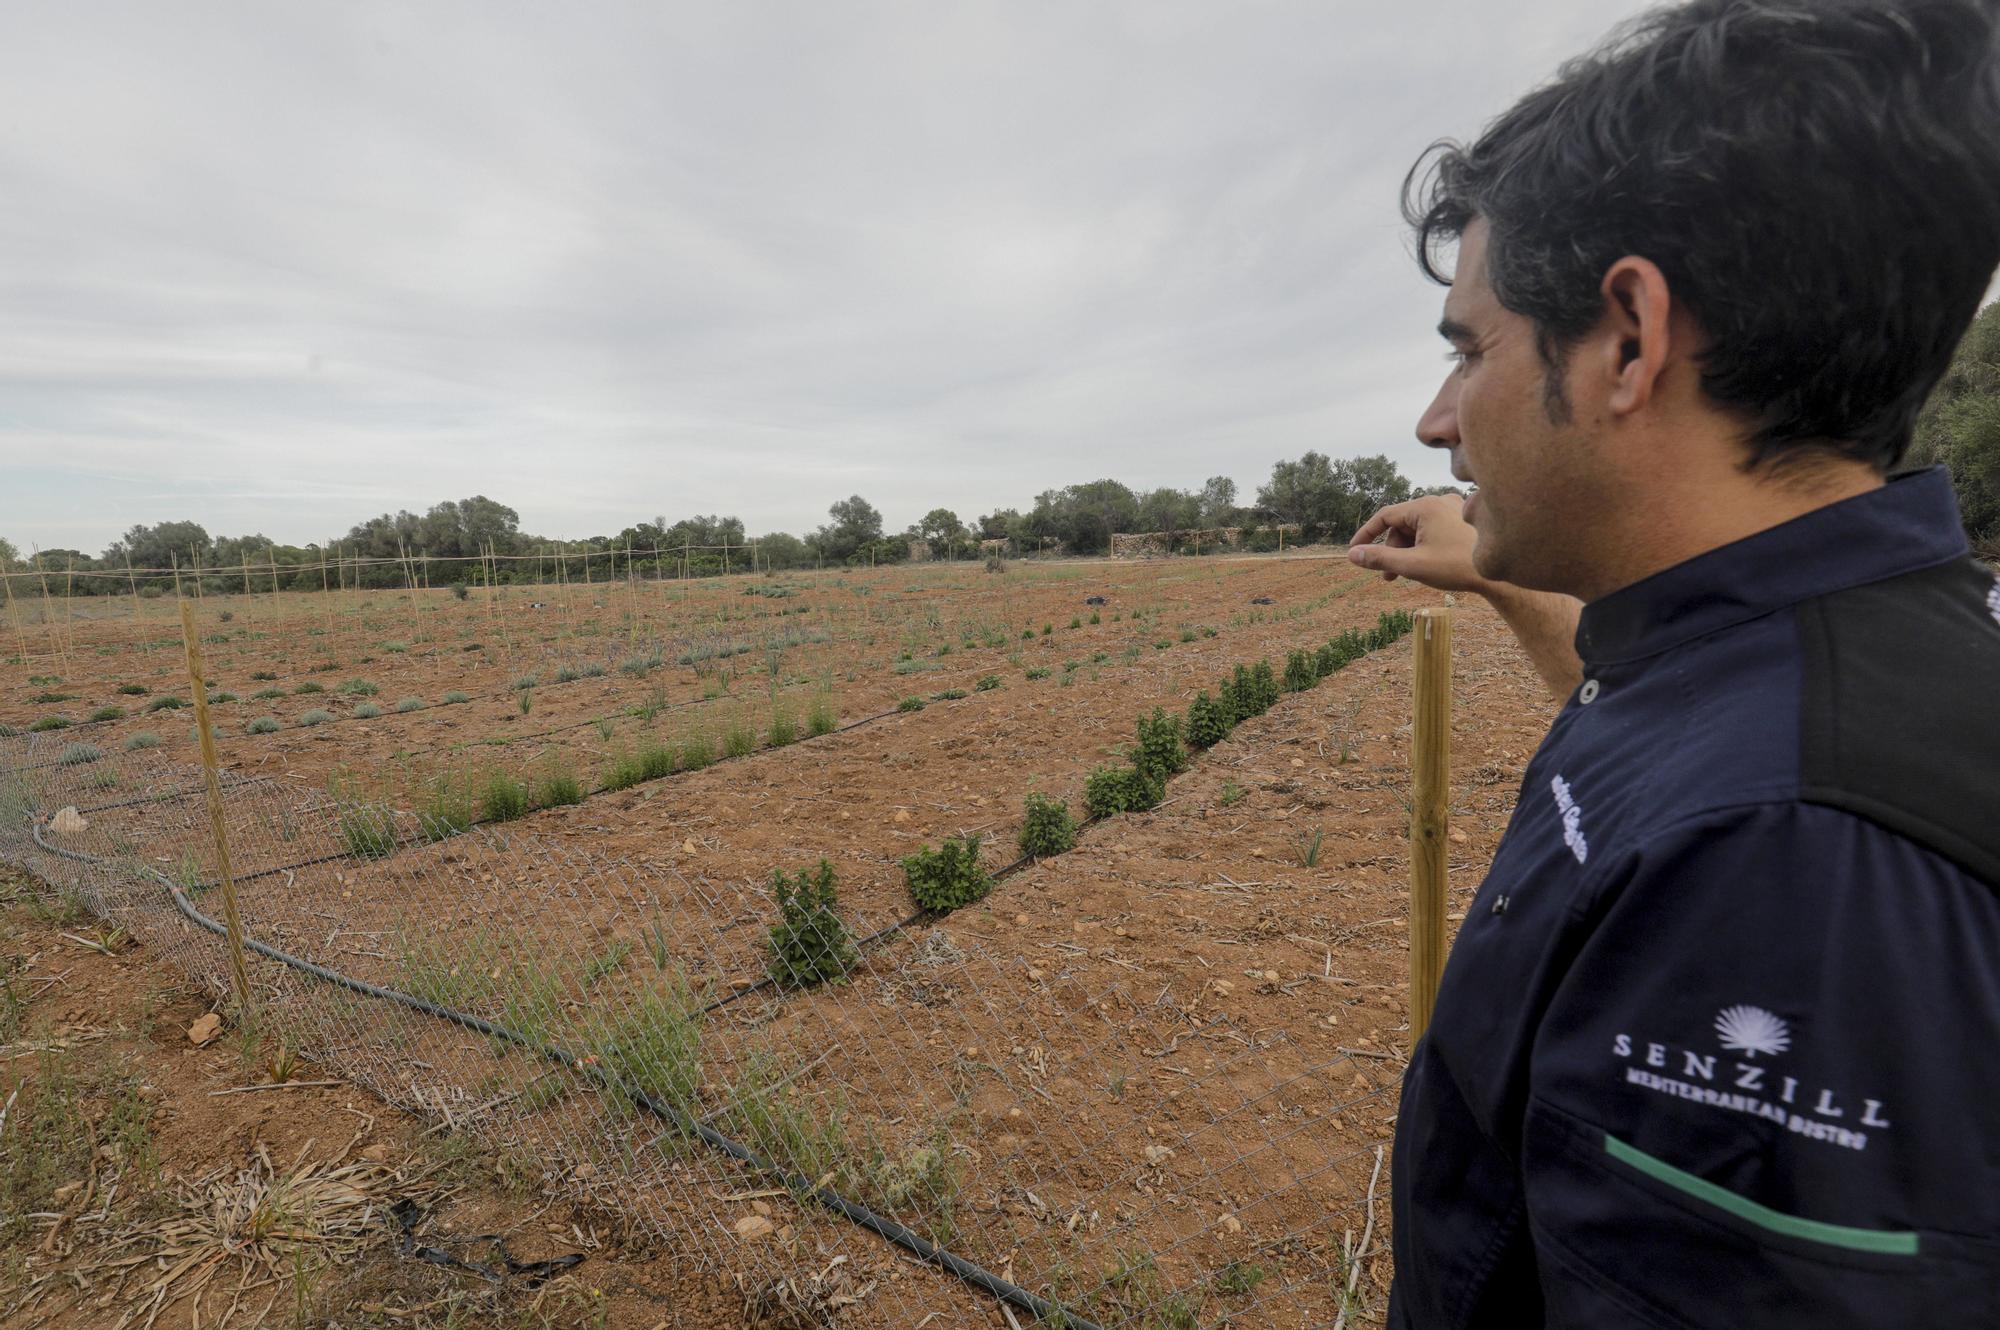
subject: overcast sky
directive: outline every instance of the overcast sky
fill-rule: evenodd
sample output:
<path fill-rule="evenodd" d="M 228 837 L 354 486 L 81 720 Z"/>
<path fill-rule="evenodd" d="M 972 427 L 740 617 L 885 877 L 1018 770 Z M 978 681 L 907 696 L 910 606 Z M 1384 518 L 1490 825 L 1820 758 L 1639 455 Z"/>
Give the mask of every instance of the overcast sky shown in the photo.
<path fill-rule="evenodd" d="M 1280 457 L 1388 452 L 1421 484 L 1447 475 L 1410 431 L 1445 367 L 1433 328 L 1442 293 L 1416 275 L 1395 203 L 1402 173 L 1431 138 L 1466 135 L 1638 5 L 1561 0 L 1509 7 L 1482 0 L 922 4 L 94 3 L 8 6 L 0 40 L 0 533 L 20 546 L 102 548 L 132 523 L 192 517 L 216 533 L 320 541 L 375 513 L 483 492 L 517 508 L 527 530 L 576 538 L 660 514 L 738 513 L 754 531 L 811 529 L 834 499 L 859 491 L 898 529 L 940 504 L 968 520 L 1046 488 L 1110 475 L 1142 488 L 1234 476 L 1246 498 Z"/>

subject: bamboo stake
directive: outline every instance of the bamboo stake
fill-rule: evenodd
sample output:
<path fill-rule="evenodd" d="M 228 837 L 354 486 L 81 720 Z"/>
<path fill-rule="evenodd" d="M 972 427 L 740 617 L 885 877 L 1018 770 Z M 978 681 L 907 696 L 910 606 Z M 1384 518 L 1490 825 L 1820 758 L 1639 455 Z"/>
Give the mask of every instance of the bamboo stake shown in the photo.
<path fill-rule="evenodd" d="M 73 636 L 73 613 L 71 601 L 74 577 L 74 553 L 66 556 L 67 568 L 65 582 L 63 637 L 65 645 L 65 659 L 67 668 L 67 659 L 70 649 L 74 647 Z"/>
<path fill-rule="evenodd" d="M 1433 608 L 1417 611 L 1413 636 L 1414 684 L 1413 799 L 1411 815 L 1410 1014 L 1413 1042 L 1423 1036 L 1432 1016 L 1446 957 L 1447 834 L 1450 751 L 1451 653 L 1451 619 L 1449 610 Z"/>
<path fill-rule="evenodd" d="M 136 584 L 136 579 L 128 547 L 124 552 L 128 576 L 128 585 L 134 600 L 134 625 L 139 629 L 141 650 L 149 654 L 150 648 L 146 643 L 143 630 L 142 617 L 142 605 Z"/>
<path fill-rule="evenodd" d="M 235 885 L 224 822 L 224 810 L 218 773 L 219 761 L 210 724 L 203 666 L 193 604 L 184 598 L 179 601 L 187 665 L 204 770 L 206 795 L 217 859 L 224 906 L 226 932 L 230 953 L 232 984 L 240 1019 L 248 1020 L 252 1010 Z"/>
<path fill-rule="evenodd" d="M 29 662 L 25 633 L 21 625 L 12 590 L 13 573 L 10 562 L 7 566 L 5 575 L 0 581 L 4 581 L 9 618 L 15 630 L 21 663 L 25 667 Z"/>
<path fill-rule="evenodd" d="M 406 579 L 412 638 L 411 646 L 414 650 L 421 636 L 421 628 L 418 615 L 416 578 L 405 544 L 400 535 L 398 539 L 399 556 Z"/>
<path fill-rule="evenodd" d="M 329 588 L 328 567 L 328 556 L 330 549 L 322 546 L 322 556 L 319 562 L 322 581 L 323 602 L 327 626 L 327 635 L 331 638 L 333 627 L 333 605 Z"/>

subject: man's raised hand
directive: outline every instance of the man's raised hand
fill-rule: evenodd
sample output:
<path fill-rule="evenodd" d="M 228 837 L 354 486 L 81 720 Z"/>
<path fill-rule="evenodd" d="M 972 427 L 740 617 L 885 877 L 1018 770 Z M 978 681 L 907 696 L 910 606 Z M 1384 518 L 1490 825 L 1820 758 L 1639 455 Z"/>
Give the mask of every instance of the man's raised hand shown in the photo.
<path fill-rule="evenodd" d="M 1473 566 L 1472 554 L 1477 532 L 1463 517 L 1463 499 L 1448 495 L 1431 495 L 1380 508 L 1355 534 L 1348 555 L 1355 565 L 1381 572 L 1388 582 L 1403 576 L 1442 591 L 1485 592 L 1486 583 Z"/>

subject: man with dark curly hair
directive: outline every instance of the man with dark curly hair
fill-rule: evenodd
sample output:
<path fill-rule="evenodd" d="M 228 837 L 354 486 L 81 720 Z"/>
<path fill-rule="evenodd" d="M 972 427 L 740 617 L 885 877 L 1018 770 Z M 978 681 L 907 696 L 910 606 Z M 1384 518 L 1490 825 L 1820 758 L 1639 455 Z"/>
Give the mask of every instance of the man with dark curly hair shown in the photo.
<path fill-rule="evenodd" d="M 2000 72 L 1995 5 L 1974 0 L 1698 0 L 1650 16 L 1506 111 L 1470 146 L 1438 144 L 1412 172 L 1405 198 L 1426 272 L 1449 287 L 1440 326 L 1455 363 L 1417 430 L 1477 492 L 1386 507 L 1356 534 L 1357 565 L 1488 599 L 1565 705 L 1528 769 L 1513 820 L 1457 937 L 1430 1026 L 1405 1077 L 1394 1164 L 1395 1327 L 2000 1326 L 2000 586 L 1969 555 L 1945 474 L 1898 472 L 1916 418 L 2000 264 Z"/>

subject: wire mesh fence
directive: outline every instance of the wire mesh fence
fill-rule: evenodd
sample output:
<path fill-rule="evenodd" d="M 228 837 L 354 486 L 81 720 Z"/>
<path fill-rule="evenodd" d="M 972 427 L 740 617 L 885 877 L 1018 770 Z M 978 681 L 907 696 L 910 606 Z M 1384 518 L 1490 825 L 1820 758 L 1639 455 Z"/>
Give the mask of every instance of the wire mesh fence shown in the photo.
<path fill-rule="evenodd" d="M 342 799 L 282 777 L 224 776 L 223 798 L 259 1028 L 389 1102 L 485 1138 L 557 1187 L 627 1216 L 680 1262 L 738 1280 L 752 1303 L 834 1323 L 904 1326 L 975 1323 L 1002 1300 L 1016 1317 L 1079 1328 L 1352 1325 L 1384 1161 L 1372 1134 L 1351 1129 L 1391 1113 L 1392 1064 L 1324 1054 L 1278 1032 L 1248 1029 L 1185 989 L 1152 991 L 1004 951 L 966 920 L 781 911 L 764 880 L 693 877 L 647 859 L 612 859 L 503 826 L 425 841 L 405 811 Z M 230 972 L 201 770 L 142 751 L 108 753 L 61 733 L 0 737 L 0 858 L 29 872 L 47 892 L 142 942 L 222 1001 Z"/>

